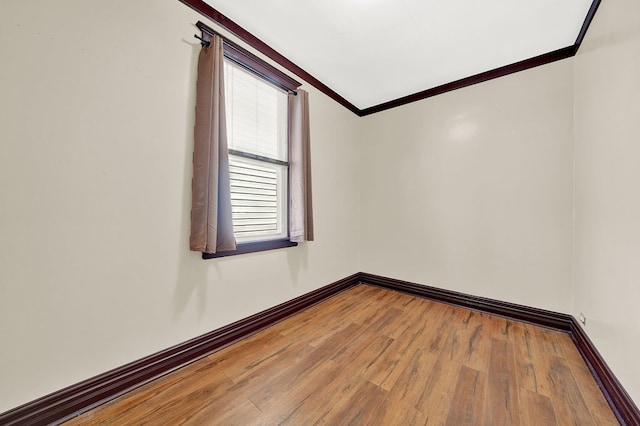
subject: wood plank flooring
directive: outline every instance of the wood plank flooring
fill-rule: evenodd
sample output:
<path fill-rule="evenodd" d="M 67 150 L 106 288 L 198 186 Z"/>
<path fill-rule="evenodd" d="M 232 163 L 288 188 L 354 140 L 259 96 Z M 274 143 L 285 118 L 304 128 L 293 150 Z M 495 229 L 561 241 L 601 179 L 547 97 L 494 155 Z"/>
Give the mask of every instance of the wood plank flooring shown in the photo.
<path fill-rule="evenodd" d="M 89 424 L 290 425 L 578 425 L 618 425 L 616 419 L 568 334 L 366 285 L 358 285 L 254 335 L 71 420 L 67 425 Z"/>

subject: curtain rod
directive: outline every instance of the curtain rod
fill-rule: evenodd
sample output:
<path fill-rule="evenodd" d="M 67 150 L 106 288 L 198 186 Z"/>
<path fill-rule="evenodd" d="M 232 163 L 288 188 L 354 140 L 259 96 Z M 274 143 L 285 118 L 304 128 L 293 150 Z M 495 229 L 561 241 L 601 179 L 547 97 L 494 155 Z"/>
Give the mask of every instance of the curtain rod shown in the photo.
<path fill-rule="evenodd" d="M 230 41 L 226 37 L 219 33 L 200 21 L 196 22 L 196 27 L 201 30 L 201 37 L 194 33 L 194 37 L 200 40 L 203 46 L 209 46 L 211 42 L 210 40 L 212 36 L 217 35 L 222 38 L 226 41 Z"/>
<path fill-rule="evenodd" d="M 201 37 L 196 34 L 194 34 L 194 36 L 195 38 L 200 40 L 202 46 L 210 46 L 211 42 L 210 40 L 205 40 L 205 38 Z"/>
<path fill-rule="evenodd" d="M 211 43 L 211 38 L 215 35 L 221 37 L 225 46 L 225 56 L 232 61 L 246 69 L 264 78 L 283 90 L 297 95 L 297 88 L 301 86 L 301 83 L 274 67 L 228 38 L 208 26 L 199 20 L 195 26 L 201 30 L 201 37 L 194 33 L 194 37 L 200 40 L 203 47 L 208 47 Z"/>

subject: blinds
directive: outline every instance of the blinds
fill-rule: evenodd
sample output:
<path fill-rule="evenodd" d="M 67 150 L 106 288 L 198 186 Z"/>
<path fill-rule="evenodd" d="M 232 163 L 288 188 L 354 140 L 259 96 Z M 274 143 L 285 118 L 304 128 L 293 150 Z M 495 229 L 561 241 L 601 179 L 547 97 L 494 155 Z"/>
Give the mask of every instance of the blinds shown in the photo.
<path fill-rule="evenodd" d="M 287 94 L 260 78 L 227 60 L 225 64 L 225 81 L 227 120 L 227 128 L 229 143 L 229 148 L 287 162 L 288 153 L 287 146 Z"/>
<path fill-rule="evenodd" d="M 225 60 L 225 88 L 227 125 L 231 186 L 231 198 L 234 234 L 238 241 L 254 241 L 264 239 L 284 238 L 288 236 L 287 217 L 287 182 L 288 178 L 287 119 L 287 94 L 228 60 Z"/>
<path fill-rule="evenodd" d="M 252 236 L 276 234 L 280 232 L 281 225 L 278 211 L 281 203 L 282 196 L 279 183 L 282 179 L 281 166 L 262 165 L 231 155 L 230 160 L 231 188 L 231 197 L 234 231 L 235 236 L 241 239 Z"/>

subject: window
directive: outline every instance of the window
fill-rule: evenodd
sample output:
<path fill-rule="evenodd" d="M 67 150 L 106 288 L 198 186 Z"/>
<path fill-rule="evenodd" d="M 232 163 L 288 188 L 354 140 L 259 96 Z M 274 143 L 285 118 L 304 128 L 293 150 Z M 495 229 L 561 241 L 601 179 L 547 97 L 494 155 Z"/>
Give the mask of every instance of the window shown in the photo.
<path fill-rule="evenodd" d="M 288 151 L 287 140 L 288 136 L 287 115 L 288 100 L 286 91 L 272 84 L 229 59 L 225 59 L 224 69 L 225 83 L 226 122 L 228 139 L 232 209 L 234 234 L 238 243 L 288 238 Z"/>
<path fill-rule="evenodd" d="M 301 206 L 300 189 L 294 194 L 290 194 L 289 181 L 293 172 L 297 183 L 299 174 L 304 170 L 303 162 L 295 160 L 294 170 L 290 170 L 289 147 L 290 125 L 301 130 L 300 107 L 294 107 L 295 117 L 289 124 L 290 105 L 300 105 L 301 92 L 306 99 L 306 92 L 297 89 L 301 84 L 231 41 L 225 39 L 223 45 L 224 56 L 225 118 L 229 160 L 229 170 L 233 232 L 236 242 L 236 250 L 224 250 L 213 253 L 203 252 L 203 258 L 207 259 L 297 245 L 297 241 L 301 241 L 299 228 L 300 208 L 296 206 L 296 214 L 290 218 L 289 210 L 292 205 Z M 296 224 L 294 230 L 290 234 L 290 222 L 292 218 Z M 205 32 L 210 29 L 199 22 L 197 26 Z M 295 140 L 300 141 L 300 130 L 295 130 Z M 296 148 L 294 155 L 298 158 L 301 149 Z M 291 195 L 297 202 L 291 202 Z M 304 145 L 297 142 L 296 147 Z M 292 93 L 297 95 L 292 99 Z"/>

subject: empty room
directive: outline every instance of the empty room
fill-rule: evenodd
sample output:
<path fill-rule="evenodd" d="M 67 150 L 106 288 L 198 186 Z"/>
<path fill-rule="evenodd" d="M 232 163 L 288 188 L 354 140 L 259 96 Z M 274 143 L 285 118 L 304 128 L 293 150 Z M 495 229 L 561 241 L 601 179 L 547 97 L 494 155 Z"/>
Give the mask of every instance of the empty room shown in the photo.
<path fill-rule="evenodd" d="M 0 19 L 0 424 L 449 424 L 640 424 L 640 317 L 634 317 L 640 298 L 640 6 L 629 0 L 492 2 L 348 1 L 330 2 L 195 0 L 1 0 Z"/>

